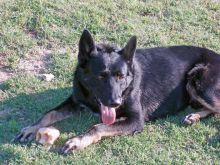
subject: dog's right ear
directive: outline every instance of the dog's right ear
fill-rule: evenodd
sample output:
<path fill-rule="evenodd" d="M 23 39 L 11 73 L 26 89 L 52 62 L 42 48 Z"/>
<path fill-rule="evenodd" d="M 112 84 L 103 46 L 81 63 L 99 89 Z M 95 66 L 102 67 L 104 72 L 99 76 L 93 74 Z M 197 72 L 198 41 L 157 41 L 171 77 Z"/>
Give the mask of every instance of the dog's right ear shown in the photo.
<path fill-rule="evenodd" d="M 80 63 L 81 62 L 83 63 L 88 60 L 90 56 L 92 51 L 95 50 L 95 43 L 90 33 L 87 29 L 85 29 L 82 34 L 79 42 L 79 53 L 78 58 Z"/>

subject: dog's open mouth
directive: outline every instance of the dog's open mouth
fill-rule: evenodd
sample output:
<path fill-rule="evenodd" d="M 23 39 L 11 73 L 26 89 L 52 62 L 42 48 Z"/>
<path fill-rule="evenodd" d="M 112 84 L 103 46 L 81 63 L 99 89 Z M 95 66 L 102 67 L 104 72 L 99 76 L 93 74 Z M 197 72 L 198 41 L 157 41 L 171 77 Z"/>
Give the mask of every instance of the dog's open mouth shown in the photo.
<path fill-rule="evenodd" d="M 101 103 L 100 109 L 101 113 L 102 122 L 106 124 L 110 125 L 114 123 L 116 119 L 116 112 L 115 108 L 109 107 L 106 106 Z"/>

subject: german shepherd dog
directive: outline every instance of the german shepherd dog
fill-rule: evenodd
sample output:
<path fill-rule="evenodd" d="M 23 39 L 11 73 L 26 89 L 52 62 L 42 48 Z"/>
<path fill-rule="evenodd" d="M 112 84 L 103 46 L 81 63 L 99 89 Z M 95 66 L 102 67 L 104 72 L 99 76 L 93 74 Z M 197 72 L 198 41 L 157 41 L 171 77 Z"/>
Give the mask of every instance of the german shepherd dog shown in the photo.
<path fill-rule="evenodd" d="M 216 53 L 208 49 L 190 46 L 182 46 L 160 47 L 144 49 L 136 49 L 137 40 L 136 36 L 132 36 L 124 48 L 119 48 L 105 44 L 96 44 L 88 30 L 84 30 L 80 39 L 79 43 L 78 64 L 75 72 L 73 84 L 73 92 L 71 96 L 59 106 L 45 113 L 42 118 L 32 125 L 21 130 L 15 139 L 20 142 L 24 142 L 32 140 L 35 136 L 39 128 L 47 126 L 77 113 L 88 106 L 92 111 L 99 113 L 102 123 L 93 126 L 90 130 L 83 134 L 67 141 L 62 149 L 62 153 L 70 153 L 84 148 L 99 141 L 102 137 L 109 137 L 119 135 L 127 135 L 142 132 L 145 122 L 176 113 L 184 109 L 190 105 L 196 108 L 202 108 L 200 112 L 194 113 L 186 116 L 183 122 L 187 124 L 191 124 L 211 114 L 220 112 L 220 56 Z"/>

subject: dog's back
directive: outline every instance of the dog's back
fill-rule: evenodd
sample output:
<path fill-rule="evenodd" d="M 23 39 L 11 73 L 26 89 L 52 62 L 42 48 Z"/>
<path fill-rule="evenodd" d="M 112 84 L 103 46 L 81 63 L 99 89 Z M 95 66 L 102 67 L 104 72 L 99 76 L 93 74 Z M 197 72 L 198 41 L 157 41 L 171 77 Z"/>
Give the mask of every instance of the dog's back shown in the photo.
<path fill-rule="evenodd" d="M 190 99 L 186 90 L 187 74 L 192 67 L 196 64 L 205 60 L 208 56 L 215 57 L 219 58 L 215 53 L 206 49 L 197 47 L 189 46 L 173 46 L 169 47 L 164 47 L 145 49 L 137 49 L 136 52 L 135 59 L 140 67 L 137 67 L 138 72 L 141 72 L 141 81 L 140 85 L 141 95 L 141 102 L 145 116 L 146 120 L 153 119 L 177 112 L 187 107 Z"/>

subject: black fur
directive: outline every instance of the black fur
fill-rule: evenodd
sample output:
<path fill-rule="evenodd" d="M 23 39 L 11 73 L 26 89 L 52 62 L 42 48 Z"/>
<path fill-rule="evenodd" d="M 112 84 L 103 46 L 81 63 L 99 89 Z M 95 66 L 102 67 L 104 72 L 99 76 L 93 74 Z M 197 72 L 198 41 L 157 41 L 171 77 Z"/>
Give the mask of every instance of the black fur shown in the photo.
<path fill-rule="evenodd" d="M 117 121 L 111 125 L 99 129 L 95 128 L 95 132 L 107 131 L 112 131 L 111 135 L 126 134 L 130 134 L 142 131 L 145 121 L 153 120 L 162 117 L 178 112 L 186 108 L 187 106 L 192 105 L 197 108 L 204 107 L 217 111 L 220 107 L 220 56 L 216 53 L 208 49 L 190 46 L 182 46 L 160 47 L 144 49 L 136 49 L 137 42 L 135 35 L 130 39 L 124 48 L 118 48 L 113 46 L 102 44 L 97 45 L 88 31 L 84 30 L 79 43 L 79 47 L 78 64 L 75 72 L 73 88 L 73 93 L 70 99 L 59 107 L 52 110 L 53 114 L 60 115 L 56 112 L 63 112 L 70 114 L 63 107 L 68 107 L 71 103 L 73 107 L 72 112 L 80 109 L 81 105 L 89 106 L 92 111 L 100 113 L 100 105 L 102 104 L 108 107 L 112 107 L 116 108 L 116 112 L 117 118 L 122 117 L 126 119 L 122 121 Z M 43 122 L 47 118 L 43 117 L 41 120 L 33 125 L 36 131 L 36 126 L 40 127 L 48 125 Z M 24 131 L 21 137 L 20 138 L 26 136 Z M 52 124 L 56 119 L 51 119 Z M 48 114 L 52 113 L 49 110 Z"/>
<path fill-rule="evenodd" d="M 83 68 L 79 65 L 77 68 L 74 81 L 74 90 L 73 97 L 76 102 L 81 102 L 89 106 L 93 107 L 92 109 L 97 112 L 99 111 L 98 105 L 95 100 L 97 96 L 105 105 L 110 106 L 107 100 L 115 99 L 113 95 L 123 98 L 123 102 L 119 108 L 120 113 L 120 117 L 122 113 L 133 117 L 135 113 L 139 120 L 150 120 L 166 116 L 166 115 L 178 112 L 186 108 L 190 103 L 190 98 L 186 89 L 186 84 L 190 76 L 186 77 L 188 72 L 199 64 L 210 65 L 217 70 L 207 75 L 213 76 L 212 79 L 218 79 L 220 76 L 218 70 L 220 67 L 219 63 L 220 59 L 220 56 L 212 51 L 204 48 L 189 46 L 181 46 L 161 47 L 145 49 L 138 49 L 134 52 L 136 45 L 136 40 L 134 36 L 130 41 L 130 45 L 120 50 L 103 44 L 98 52 L 93 44 L 94 49 L 87 55 L 92 57 Z M 105 60 L 107 66 L 111 66 L 107 72 L 107 78 L 101 81 L 98 77 L 105 70 L 104 62 Z M 114 74 L 116 71 L 123 72 L 124 79 L 117 82 Z M 131 53 L 129 62 L 123 53 L 126 50 Z M 212 99 L 207 96 L 200 93 L 200 95 L 211 104 Z M 210 80 L 203 80 L 215 89 L 213 83 L 209 83 Z M 79 51 L 79 60 L 82 53 Z M 88 93 L 88 95 L 84 95 L 81 93 Z M 88 79 L 88 84 L 87 82 L 83 79 Z M 208 86 L 203 89 L 207 90 Z M 86 35 L 84 31 L 83 36 Z M 110 79 L 114 79 L 111 82 Z"/>

